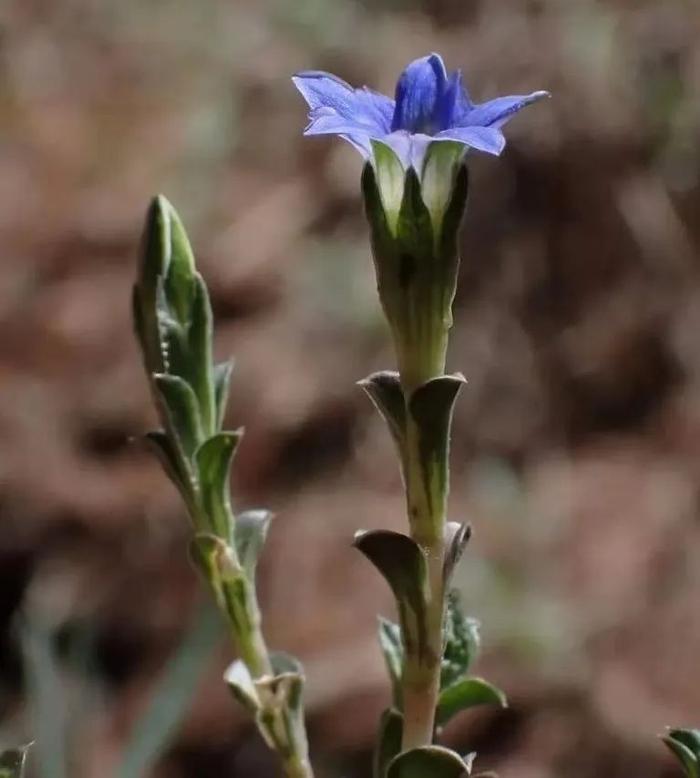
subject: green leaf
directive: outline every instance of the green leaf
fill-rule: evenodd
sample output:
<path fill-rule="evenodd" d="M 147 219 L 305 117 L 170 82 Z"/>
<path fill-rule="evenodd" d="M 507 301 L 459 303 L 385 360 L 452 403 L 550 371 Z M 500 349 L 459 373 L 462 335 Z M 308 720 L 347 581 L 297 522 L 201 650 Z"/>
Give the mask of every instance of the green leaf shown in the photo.
<path fill-rule="evenodd" d="M 410 750 L 400 754 L 391 762 L 387 774 L 387 778 L 461 778 L 470 774 L 473 755 L 463 758 L 455 752 L 440 746 L 427 746 Z"/>
<path fill-rule="evenodd" d="M 354 544 L 373 564 L 387 581 L 396 598 L 400 624 L 406 652 L 412 656 L 420 658 L 425 656 L 428 649 L 425 612 L 427 599 L 427 564 L 424 552 L 417 543 L 407 536 L 387 530 L 377 530 L 368 532 L 361 531 L 355 534 Z"/>
<path fill-rule="evenodd" d="M 247 510 L 239 514 L 235 523 L 234 536 L 239 562 L 245 571 L 249 581 L 254 581 L 256 568 L 259 556 L 264 544 L 273 515 L 269 510 Z"/>
<path fill-rule="evenodd" d="M 410 415 L 418 427 L 420 462 L 425 491 L 431 506 L 431 513 L 438 516 L 446 499 L 449 485 L 448 480 L 449 469 L 448 465 L 450 432 L 454 403 L 459 391 L 466 381 L 462 375 L 458 373 L 434 378 L 419 387 L 411 394 L 408 405 Z"/>
<path fill-rule="evenodd" d="M 669 729 L 668 734 L 662 738 L 663 741 L 680 762 L 683 766 L 688 778 L 700 778 L 700 730 L 674 728 L 676 729 Z"/>
<path fill-rule="evenodd" d="M 468 542 L 471 536 L 471 527 L 467 524 L 462 524 L 455 522 L 448 522 L 445 529 L 446 543 L 446 549 L 443 578 L 446 589 L 448 586 L 455 568 L 462 556 Z"/>
<path fill-rule="evenodd" d="M 117 778 L 139 778 L 150 774 L 155 764 L 169 744 L 190 707 L 191 700 L 204 669 L 221 633 L 221 620 L 213 605 L 206 601 L 197 609 L 193 620 L 174 655 L 168 662 L 160 677 L 144 711 L 135 724 L 127 742 L 121 763 L 116 774 Z"/>
<path fill-rule="evenodd" d="M 197 468 L 202 505 L 212 532 L 227 541 L 233 537 L 233 520 L 230 502 L 230 469 L 235 452 L 243 434 L 242 429 L 234 432 L 221 432 L 206 440 L 196 451 L 194 458 Z"/>
<path fill-rule="evenodd" d="M 406 412 L 405 401 L 401 384 L 399 374 L 393 371 L 380 371 L 372 374 L 358 383 L 371 399 L 374 405 L 385 420 L 398 449 L 400 455 L 402 457 L 406 424 Z"/>
<path fill-rule="evenodd" d="M 216 429 L 217 411 L 215 405 L 215 393 L 212 346 L 213 334 L 213 317 L 207 287 L 200 273 L 194 275 L 194 292 L 191 307 L 191 315 L 188 328 L 188 349 L 189 373 L 192 377 L 192 384 L 199 401 L 202 424 L 206 434 L 211 435 Z"/>
<path fill-rule="evenodd" d="M 403 716 L 395 708 L 388 708 L 383 713 L 380 719 L 379 730 L 373 758 L 373 778 L 386 778 L 388 767 L 391 761 L 400 753 L 403 729 Z"/>
<path fill-rule="evenodd" d="M 23 778 L 27 752 L 30 746 L 25 746 L 21 748 L 6 750 L 0 754 L 0 778 Z"/>
<path fill-rule="evenodd" d="M 190 316 L 190 309 L 195 292 L 194 283 L 196 271 L 194 256 L 184 227 L 175 210 L 169 202 L 165 201 L 169 228 L 167 251 L 169 255 L 169 260 L 167 268 L 164 274 L 164 289 L 168 302 L 178 319 L 183 323 L 187 322 Z"/>
<path fill-rule="evenodd" d="M 469 186 L 469 175 L 467 165 L 460 164 L 454 179 L 450 198 L 443 213 L 441 227 L 438 236 L 438 242 L 437 253 L 451 265 L 455 273 L 458 266 L 458 239 L 460 226 L 466 210 Z"/>
<path fill-rule="evenodd" d="M 404 655 L 400 626 L 379 616 L 378 638 L 392 686 L 394 705 L 401 708 L 401 679 Z"/>
<path fill-rule="evenodd" d="M 417 172 L 411 167 L 407 172 L 405 178 L 404 195 L 398 221 L 398 235 L 403 252 L 408 252 L 415 258 L 432 256 L 434 252 L 434 232 L 430 214 L 422 198 L 421 185 Z"/>
<path fill-rule="evenodd" d="M 444 647 L 441 674 L 441 689 L 447 688 L 463 678 L 468 672 L 478 653 L 480 644 L 479 627 L 479 621 L 470 617 L 464 616 L 460 605 L 458 592 L 453 589 L 448 592 L 448 598 L 444 628 Z"/>
<path fill-rule="evenodd" d="M 192 457 L 203 436 L 197 399 L 190 385 L 180 377 L 164 374 L 154 374 L 153 379 L 157 392 L 164 424 L 173 437 L 177 440 L 185 457 Z"/>
<path fill-rule="evenodd" d="M 443 725 L 459 712 L 478 705 L 493 704 L 503 707 L 507 707 L 507 700 L 505 694 L 499 689 L 480 678 L 472 677 L 463 679 L 441 691 L 436 714 L 436 724 Z"/>
<path fill-rule="evenodd" d="M 214 380 L 215 394 L 216 416 L 216 429 L 220 430 L 223 425 L 229 394 L 230 383 L 234 365 L 233 359 L 214 365 Z"/>

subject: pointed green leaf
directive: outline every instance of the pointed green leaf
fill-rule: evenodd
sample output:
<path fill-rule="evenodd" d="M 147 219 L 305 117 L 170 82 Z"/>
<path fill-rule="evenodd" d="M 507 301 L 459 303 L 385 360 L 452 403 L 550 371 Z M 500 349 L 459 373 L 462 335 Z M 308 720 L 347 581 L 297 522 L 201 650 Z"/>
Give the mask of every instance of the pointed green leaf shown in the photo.
<path fill-rule="evenodd" d="M 406 414 L 405 401 L 398 373 L 393 371 L 382 371 L 370 375 L 358 383 L 371 399 L 374 405 L 385 420 L 401 456 L 402 454 L 406 423 Z"/>
<path fill-rule="evenodd" d="M 405 178 L 404 195 L 398 221 L 398 235 L 403 250 L 411 253 L 414 258 L 434 256 L 434 232 L 430 214 L 422 198 L 421 185 L 417 172 L 411 167 L 407 172 Z"/>
<path fill-rule="evenodd" d="M 220 430 L 223 425 L 229 394 L 230 381 L 234 365 L 233 358 L 222 363 L 215 365 L 214 370 L 215 401 L 216 409 L 216 429 Z"/>
<path fill-rule="evenodd" d="M 461 374 L 441 376 L 430 380 L 416 389 L 412 394 L 408 402 L 409 413 L 418 427 L 421 470 L 426 493 L 431 504 L 431 510 L 436 515 L 442 508 L 448 492 L 448 464 L 450 431 L 454 402 L 459 391 L 466 381 Z"/>
<path fill-rule="evenodd" d="M 683 744 L 694 753 L 700 761 L 700 730 L 696 729 L 673 728 L 668 730 L 668 737 Z"/>
<path fill-rule="evenodd" d="M 387 778 L 463 778 L 470 774 L 473 755 L 463 758 L 455 752 L 440 746 L 427 746 L 407 751 L 399 755 L 391 762 L 387 774 Z"/>
<path fill-rule="evenodd" d="M 173 208 L 163 195 L 158 195 L 151 199 L 147 212 L 141 239 L 139 276 L 138 285 L 147 296 L 155 296 L 157 279 L 166 274 L 169 265 L 171 252 L 170 243 L 170 215 Z"/>
<path fill-rule="evenodd" d="M 667 735 L 661 738 L 663 741 L 680 762 L 683 766 L 688 778 L 700 778 L 700 731 L 696 730 L 684 729 L 675 728 L 677 729 L 670 729 Z"/>
<path fill-rule="evenodd" d="M 460 164 L 453 180 L 453 184 L 449 200 L 443 212 L 441 227 L 439 233 L 438 254 L 453 267 L 450 272 L 456 273 L 458 266 L 458 245 L 459 229 L 466 209 L 469 187 L 469 173 L 466 164 Z"/>
<path fill-rule="evenodd" d="M 212 531 L 221 538 L 228 539 L 232 537 L 233 527 L 230 500 L 230 469 L 234 454 L 243 434 L 242 429 L 234 432 L 221 432 L 206 440 L 197 450 L 194 457 L 197 468 L 202 505 Z"/>
<path fill-rule="evenodd" d="M 380 646 L 385 662 L 392 686 L 394 705 L 400 708 L 401 693 L 401 679 L 403 663 L 403 647 L 400 626 L 379 616 L 379 623 L 378 634 Z"/>
<path fill-rule="evenodd" d="M 194 281 L 196 271 L 194 256 L 184 227 L 172 205 L 167 202 L 167 214 L 169 222 L 169 244 L 167 248 L 169 252 L 169 261 L 167 269 L 164 275 L 164 289 L 168 302 L 178 319 L 183 323 L 187 322 L 190 316 L 190 309 L 195 292 Z"/>
<path fill-rule="evenodd" d="M 202 438 L 202 431 L 198 405 L 196 397 L 190 385 L 180 377 L 164 374 L 154 374 L 153 379 L 157 392 L 164 424 L 172 435 L 176 437 L 184 455 L 189 458 L 193 455 Z"/>
<path fill-rule="evenodd" d="M 493 704 L 503 707 L 507 707 L 507 700 L 505 694 L 499 689 L 479 677 L 466 678 L 443 690 L 440 694 L 436 717 L 437 724 L 443 725 L 459 712 L 478 705 Z"/>
<path fill-rule="evenodd" d="M 368 532 L 357 532 L 353 543 L 374 565 L 384 577 L 393 591 L 397 604 L 402 634 L 407 652 L 413 656 L 423 657 L 428 649 L 425 631 L 425 611 L 427 599 L 427 564 L 424 552 L 410 537 L 387 530 L 376 530 Z"/>
<path fill-rule="evenodd" d="M 455 568 L 462 556 L 465 548 L 471 536 L 471 527 L 467 524 L 460 524 L 456 522 L 448 522 L 445 529 L 446 543 L 446 549 L 443 578 L 447 589 Z"/>
<path fill-rule="evenodd" d="M 215 432 L 217 414 L 215 406 L 215 394 L 212 345 L 213 335 L 213 317 L 207 287 L 200 273 L 194 275 L 194 289 L 188 331 L 188 357 L 193 389 L 199 400 L 202 423 L 205 433 L 210 435 Z"/>
<path fill-rule="evenodd" d="M 273 514 L 266 510 L 249 510 L 239 514 L 235 520 L 234 538 L 239 561 L 250 581 L 254 580 L 256 567 L 260 553 L 264 544 Z"/>
<path fill-rule="evenodd" d="M 444 636 L 444 646 L 441 673 L 441 689 L 449 687 L 466 676 L 471 666 L 478 654 L 480 644 L 479 627 L 479 622 L 475 619 L 464 615 L 460 605 L 458 592 L 454 589 L 449 591 L 443 632 Z"/>
<path fill-rule="evenodd" d="M 23 778 L 27 752 L 30 746 L 7 750 L 0 754 L 0 778 Z"/>
<path fill-rule="evenodd" d="M 388 767 L 391 761 L 400 753 L 403 729 L 403 716 L 395 708 L 388 708 L 383 713 L 380 719 L 379 730 L 373 758 L 373 778 L 386 778 Z"/>

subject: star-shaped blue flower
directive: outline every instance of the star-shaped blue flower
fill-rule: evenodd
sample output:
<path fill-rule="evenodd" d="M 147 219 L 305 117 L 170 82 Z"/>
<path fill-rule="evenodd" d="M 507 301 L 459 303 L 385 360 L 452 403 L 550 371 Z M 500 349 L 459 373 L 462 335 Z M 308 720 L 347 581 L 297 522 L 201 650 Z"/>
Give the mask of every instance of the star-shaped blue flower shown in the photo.
<path fill-rule="evenodd" d="M 398 79 L 395 100 L 364 87 L 357 89 L 331 74 L 318 71 L 307 71 L 296 74 L 293 81 L 309 105 L 309 122 L 304 135 L 336 134 L 350 142 L 367 158 L 372 156 L 372 140 L 379 140 L 390 146 L 406 168 L 412 165 L 419 170 L 427 148 L 432 141 L 455 141 L 472 148 L 497 155 L 502 152 L 506 142 L 500 128 L 516 113 L 525 106 L 548 95 L 544 90 L 525 95 L 501 97 L 481 104 L 473 104 L 463 84 L 460 70 L 448 74 L 441 56 L 434 54 L 411 62 Z"/>

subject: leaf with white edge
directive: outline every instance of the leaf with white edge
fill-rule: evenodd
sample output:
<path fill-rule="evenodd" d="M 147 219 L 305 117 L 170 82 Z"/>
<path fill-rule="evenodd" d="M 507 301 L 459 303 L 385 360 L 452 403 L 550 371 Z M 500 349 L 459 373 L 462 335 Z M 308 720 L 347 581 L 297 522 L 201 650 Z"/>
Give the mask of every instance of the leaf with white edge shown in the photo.
<path fill-rule="evenodd" d="M 462 556 L 468 542 L 471 536 L 471 527 L 467 524 L 462 524 L 455 522 L 448 522 L 445 529 L 446 543 L 446 551 L 445 555 L 443 579 L 447 588 L 455 568 Z"/>
<path fill-rule="evenodd" d="M 450 430 L 454 404 L 459 391 L 466 381 L 462 374 L 439 376 L 430 380 L 416 389 L 410 397 L 408 404 L 409 413 L 417 425 L 421 467 L 426 493 L 435 514 L 443 508 L 449 488 L 449 470 L 448 465 Z"/>
<path fill-rule="evenodd" d="M 395 708 L 388 708 L 382 714 L 380 719 L 379 730 L 373 757 L 373 778 L 386 778 L 387 770 L 390 763 L 400 752 L 403 730 L 403 716 Z"/>
<path fill-rule="evenodd" d="M 370 398 L 372 402 L 384 419 L 401 455 L 404 442 L 406 423 L 406 414 L 405 401 L 398 372 L 393 371 L 380 371 L 372 374 L 358 383 Z"/>
<path fill-rule="evenodd" d="M 273 515 L 270 511 L 259 509 L 257 510 L 250 510 L 240 513 L 236 518 L 234 530 L 234 540 L 238 556 L 239 562 L 245 571 L 249 581 L 253 581 L 255 577 L 255 572 L 259 556 L 263 547 Z"/>
<path fill-rule="evenodd" d="M 243 435 L 242 429 L 234 432 L 221 432 L 206 440 L 196 451 L 194 459 L 197 467 L 202 506 L 209 522 L 211 530 L 220 537 L 228 540 L 233 533 L 230 499 L 230 469 L 236 449 Z"/>
<path fill-rule="evenodd" d="M 427 599 L 427 563 L 424 552 L 417 543 L 405 535 L 387 530 L 359 531 L 355 536 L 354 545 L 368 558 L 387 581 L 396 599 L 403 638 L 407 653 L 413 656 L 424 656 L 428 648 L 427 637 L 425 631 L 425 611 Z"/>
<path fill-rule="evenodd" d="M 663 742 L 682 764 L 688 778 L 700 778 L 700 730 L 688 729 L 674 728 L 669 730 L 668 734 L 662 737 Z"/>
<path fill-rule="evenodd" d="M 230 383 L 235 360 L 231 359 L 214 366 L 214 371 L 213 375 L 214 379 L 216 412 L 216 425 L 217 431 L 221 429 L 223 425 L 229 394 Z"/>
<path fill-rule="evenodd" d="M 471 774 L 471 764 L 475 755 L 471 754 L 464 758 L 452 750 L 439 746 L 432 745 L 414 749 L 401 753 L 391 762 L 387 774 L 387 778 L 462 778 Z"/>
<path fill-rule="evenodd" d="M 436 712 L 436 722 L 440 725 L 444 725 L 455 715 L 461 711 L 477 706 L 487 704 L 493 704 L 503 707 L 507 707 L 507 700 L 505 694 L 499 689 L 480 678 L 473 677 L 463 679 L 441 691 Z"/>
<path fill-rule="evenodd" d="M 255 715 L 260 707 L 260 703 L 256 689 L 252 678 L 244 662 L 240 660 L 235 660 L 226 670 L 224 676 L 224 680 L 239 703 L 252 714 Z"/>
<path fill-rule="evenodd" d="M 191 386 L 180 377 L 166 374 L 154 374 L 153 379 L 158 394 L 161 413 L 164 425 L 176 437 L 184 455 L 189 458 L 193 455 L 203 436 L 197 399 Z"/>
<path fill-rule="evenodd" d="M 401 679 L 404 653 L 400 627 L 396 624 L 379 616 L 378 638 L 392 686 L 394 704 L 399 708 L 401 707 Z"/>

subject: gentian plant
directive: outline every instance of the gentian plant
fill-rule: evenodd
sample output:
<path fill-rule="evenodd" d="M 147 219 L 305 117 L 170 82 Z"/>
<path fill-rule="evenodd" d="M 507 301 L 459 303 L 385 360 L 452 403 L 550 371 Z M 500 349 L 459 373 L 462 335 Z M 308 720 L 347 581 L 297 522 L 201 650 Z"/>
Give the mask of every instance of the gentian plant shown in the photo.
<path fill-rule="evenodd" d="M 310 107 L 307 135 L 335 134 L 351 143 L 363 156 L 362 192 L 369 225 L 380 300 L 391 331 L 399 370 L 374 373 L 360 383 L 387 423 L 397 449 L 405 487 L 409 534 L 380 530 L 357 533 L 355 544 L 385 577 L 395 596 L 400 625 L 380 622 L 380 640 L 394 688 L 393 704 L 382 717 L 375 761 L 375 778 L 453 777 L 470 772 L 473 755 L 466 757 L 434 744 L 436 729 L 458 711 L 485 702 L 506 703 L 502 693 L 484 681 L 467 675 L 477 642 L 474 621 L 464 618 L 450 592 L 450 578 L 471 534 L 468 525 L 447 520 L 449 442 L 453 405 L 465 379 L 460 373 L 445 374 L 447 348 L 459 265 L 458 233 L 467 202 L 468 179 L 465 157 L 470 148 L 498 155 L 506 145 L 501 126 L 523 107 L 547 95 L 542 91 L 474 104 L 464 88 L 459 70 L 449 75 L 440 56 L 433 54 L 410 63 L 398 80 L 395 100 L 364 88 L 356 89 L 332 75 L 316 71 L 299 73 L 292 79 Z"/>
<path fill-rule="evenodd" d="M 147 437 L 188 510 L 192 528 L 191 557 L 205 579 L 229 625 L 231 637 L 240 657 L 228 669 L 224 677 L 236 699 L 250 712 L 267 744 L 279 754 L 288 778 L 311 778 L 302 706 L 303 672 L 298 662 L 288 655 L 269 652 L 263 635 L 255 585 L 256 567 L 272 515 L 263 509 L 234 513 L 230 498 L 229 471 L 244 431 L 222 429 L 232 371 L 232 362 L 214 363 L 212 313 L 206 284 L 199 273 L 184 228 L 170 203 L 159 195 L 150 206 L 143 235 L 139 276 L 133 291 L 133 318 L 145 368 L 162 427 Z"/>

